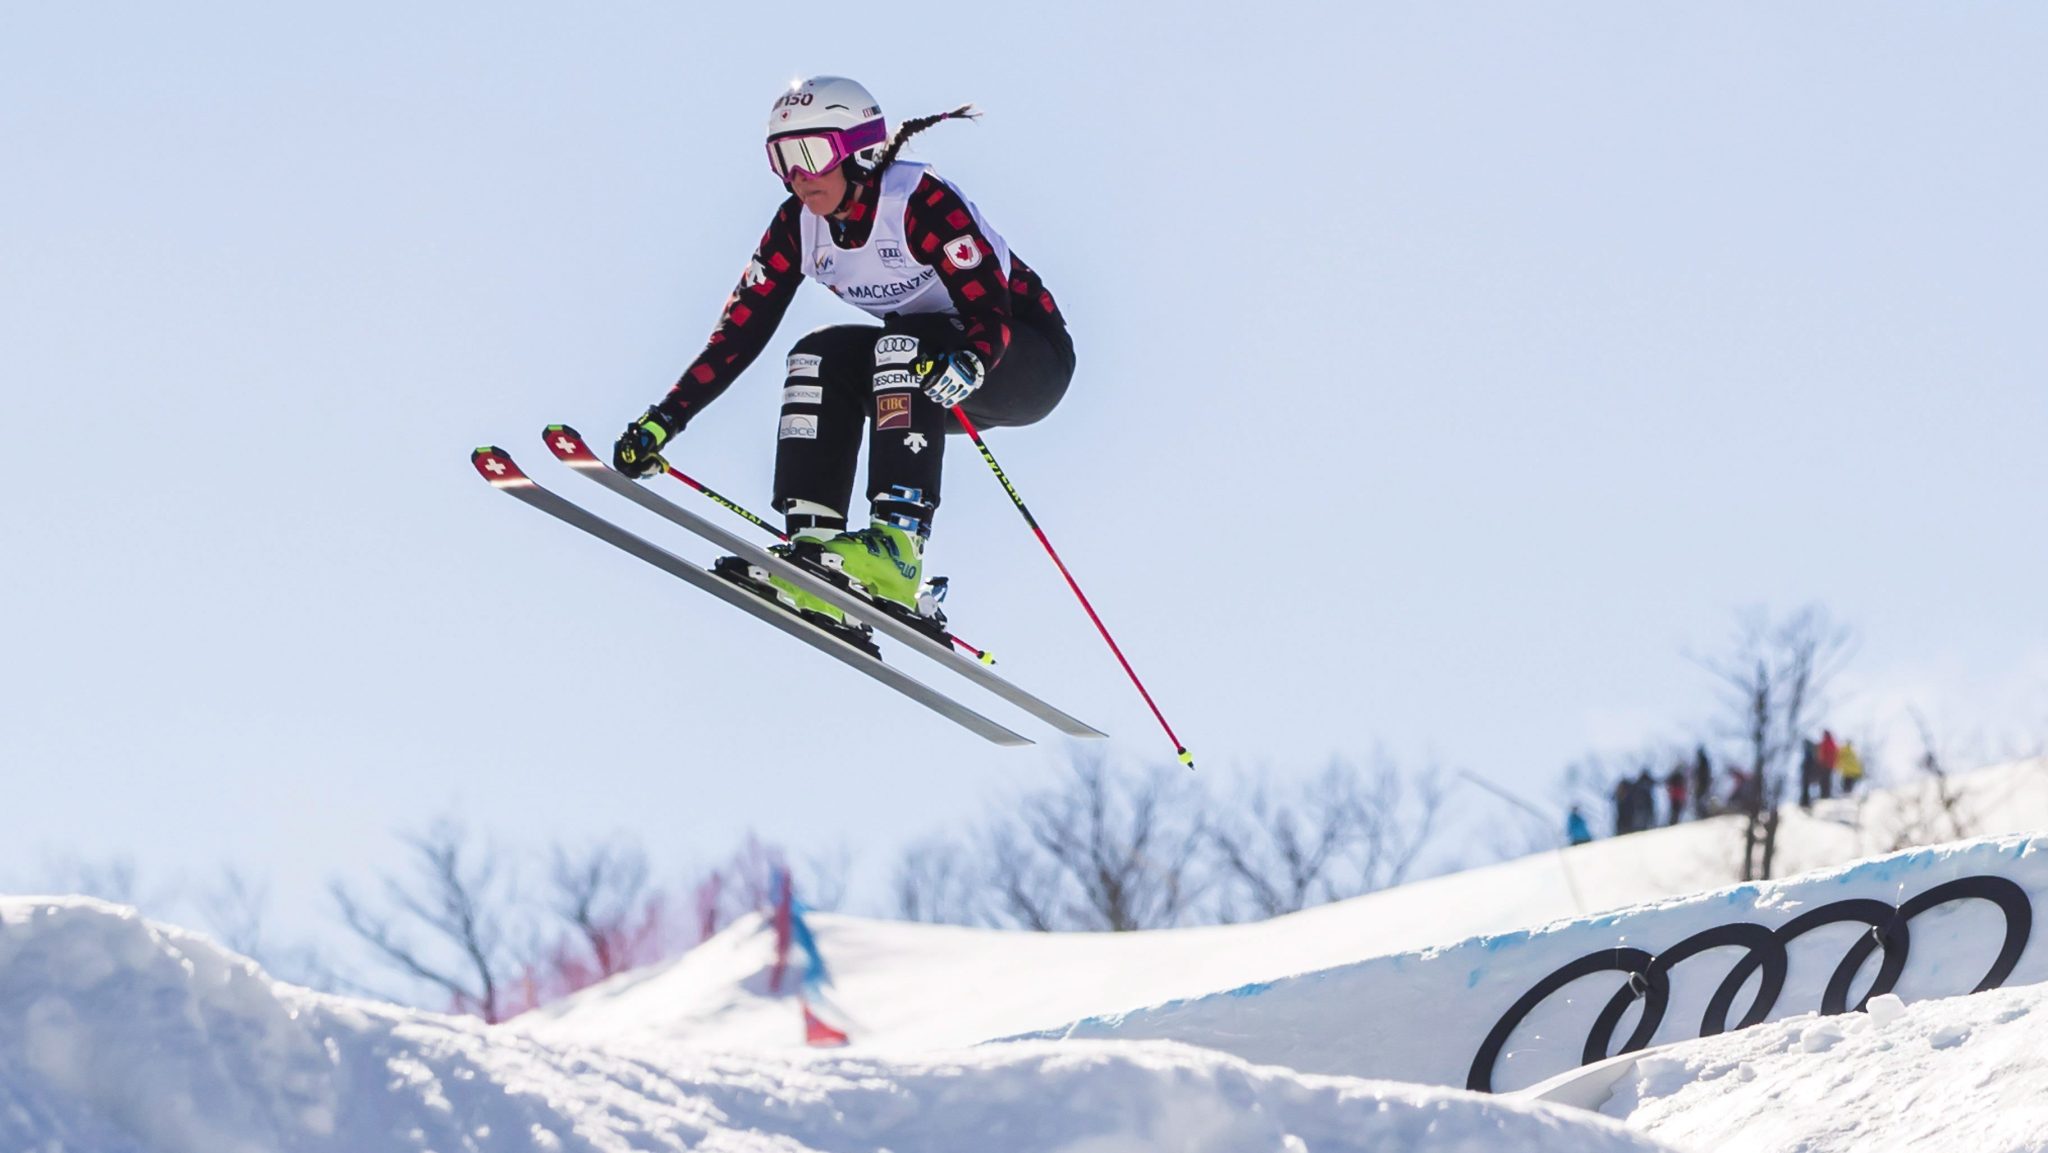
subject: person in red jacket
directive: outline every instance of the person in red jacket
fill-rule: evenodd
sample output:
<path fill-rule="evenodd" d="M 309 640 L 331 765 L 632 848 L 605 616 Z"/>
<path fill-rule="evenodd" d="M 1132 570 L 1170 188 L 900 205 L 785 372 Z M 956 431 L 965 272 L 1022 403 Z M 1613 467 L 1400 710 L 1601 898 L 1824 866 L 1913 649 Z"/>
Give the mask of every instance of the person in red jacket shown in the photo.
<path fill-rule="evenodd" d="M 1664 783 L 1667 795 L 1668 825 L 1676 825 L 1683 819 L 1688 799 L 1688 765 L 1681 761 L 1667 776 Z"/>
<path fill-rule="evenodd" d="M 1046 416 L 1066 393 L 1075 368 L 1074 346 L 1051 292 L 961 190 L 925 165 L 898 158 L 906 139 L 940 121 L 976 115 L 970 107 L 906 121 L 891 136 L 879 104 L 863 86 L 843 77 L 819 76 L 794 83 L 771 108 L 766 141 L 769 165 L 790 194 L 777 209 L 706 345 L 665 398 L 628 426 L 615 445 L 614 466 L 637 479 L 665 467 L 661 455 L 696 414 L 720 395 L 766 348 L 800 283 L 808 277 L 880 322 L 823 327 L 798 339 L 788 353 L 778 432 L 773 498 L 793 540 L 784 554 L 838 578 L 855 592 L 902 611 L 916 612 L 925 547 L 939 502 L 946 434 L 960 430 L 949 409 L 959 405 L 980 428 L 1029 425 Z M 740 565 L 741 578 L 800 612 L 843 624 L 839 610 L 756 566 Z M 863 426 L 867 429 L 869 513 L 865 528 L 847 529 Z"/>
<path fill-rule="evenodd" d="M 1838 759 L 1839 747 L 1831 731 L 1824 729 L 1821 740 L 1816 750 L 1816 759 L 1818 771 L 1817 783 L 1820 799 L 1831 798 L 1833 781 Z"/>

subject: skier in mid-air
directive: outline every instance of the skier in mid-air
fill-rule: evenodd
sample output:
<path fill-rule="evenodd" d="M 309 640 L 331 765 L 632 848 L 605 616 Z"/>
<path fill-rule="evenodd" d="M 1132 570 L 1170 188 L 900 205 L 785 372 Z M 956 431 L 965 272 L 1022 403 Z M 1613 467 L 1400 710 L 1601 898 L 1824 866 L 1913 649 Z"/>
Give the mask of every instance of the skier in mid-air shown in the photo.
<path fill-rule="evenodd" d="M 908 138 L 942 120 L 975 115 L 970 108 L 908 120 L 891 136 L 878 102 L 859 83 L 822 75 L 795 83 L 773 103 L 765 141 L 771 169 L 788 190 L 704 348 L 666 397 L 630 425 L 615 444 L 614 467 L 642 478 L 664 467 L 660 455 L 698 412 L 723 392 L 766 348 L 804 276 L 882 322 L 827 326 L 799 338 L 788 353 L 779 422 L 773 498 L 792 540 L 784 555 L 842 577 L 857 593 L 909 613 L 917 613 L 925 548 L 939 500 L 945 435 L 958 429 L 948 410 L 957 404 L 980 428 L 1028 425 L 1045 417 L 1064 396 L 1076 365 L 1073 345 L 1051 293 L 960 190 L 922 164 L 897 158 Z M 759 566 L 719 567 L 792 609 L 843 626 L 840 610 Z M 847 530 L 862 424 L 869 428 L 868 524 Z"/>

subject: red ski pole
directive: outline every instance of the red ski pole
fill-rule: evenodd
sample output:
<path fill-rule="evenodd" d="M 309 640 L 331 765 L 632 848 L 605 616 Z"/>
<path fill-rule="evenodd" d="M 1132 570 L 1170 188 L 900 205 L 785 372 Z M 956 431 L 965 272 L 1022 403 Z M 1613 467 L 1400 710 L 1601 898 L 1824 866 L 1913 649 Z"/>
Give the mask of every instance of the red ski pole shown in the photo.
<path fill-rule="evenodd" d="M 1061 573 L 1070 588 L 1175 747 L 1177 758 L 1191 769 L 1195 766 L 1191 754 L 1178 738 L 1131 665 L 1017 491 L 1004 472 L 963 408 L 954 405 L 952 412 Z"/>

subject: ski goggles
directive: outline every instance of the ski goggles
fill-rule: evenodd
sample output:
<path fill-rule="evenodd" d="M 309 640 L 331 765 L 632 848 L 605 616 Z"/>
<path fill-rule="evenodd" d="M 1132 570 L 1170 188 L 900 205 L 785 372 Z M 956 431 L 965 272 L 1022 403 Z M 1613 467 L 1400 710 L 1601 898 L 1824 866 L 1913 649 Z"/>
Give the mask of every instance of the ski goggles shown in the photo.
<path fill-rule="evenodd" d="M 796 172 L 814 179 L 823 175 L 864 149 L 880 144 L 886 137 L 886 125 L 877 119 L 850 129 L 840 130 L 811 130 L 772 137 L 767 142 L 766 147 L 772 171 L 787 184 Z"/>

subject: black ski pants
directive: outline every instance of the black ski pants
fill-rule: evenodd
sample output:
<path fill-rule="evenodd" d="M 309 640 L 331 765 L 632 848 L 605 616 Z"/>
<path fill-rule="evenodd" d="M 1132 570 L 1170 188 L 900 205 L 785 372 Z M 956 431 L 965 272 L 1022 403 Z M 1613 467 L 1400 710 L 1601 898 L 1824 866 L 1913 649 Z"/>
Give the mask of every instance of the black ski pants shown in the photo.
<path fill-rule="evenodd" d="M 855 324 L 820 327 L 797 341 L 789 354 L 778 433 L 774 489 L 775 507 L 787 513 L 793 501 L 805 501 L 848 514 L 863 425 L 869 428 L 868 498 L 875 506 L 921 515 L 927 526 L 939 501 L 946 434 L 961 432 L 957 419 L 911 384 L 909 367 L 929 341 L 934 348 L 953 347 L 963 329 L 960 320 L 945 313 L 889 317 L 883 325 Z M 1063 325 L 1014 323 L 1007 352 L 963 408 L 979 429 L 1020 426 L 1042 420 L 1064 397 L 1075 369 L 1074 346 Z"/>

